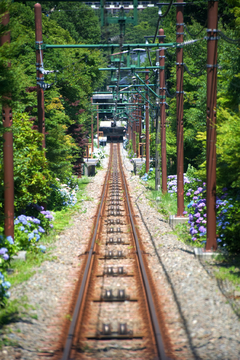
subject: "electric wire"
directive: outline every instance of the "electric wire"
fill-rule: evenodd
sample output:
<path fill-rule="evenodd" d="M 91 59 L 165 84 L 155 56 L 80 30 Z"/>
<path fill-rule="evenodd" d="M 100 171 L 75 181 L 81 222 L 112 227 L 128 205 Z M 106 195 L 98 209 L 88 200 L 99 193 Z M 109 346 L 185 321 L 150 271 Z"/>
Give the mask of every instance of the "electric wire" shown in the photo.
<path fill-rule="evenodd" d="M 207 20 L 204 25 L 198 33 L 194 34 L 189 31 L 187 26 L 185 23 L 184 26 L 189 35 L 193 37 L 193 38 L 198 36 L 204 29 L 205 27 L 206 29 L 207 22 Z"/>
<path fill-rule="evenodd" d="M 185 63 L 183 64 L 185 69 L 189 75 L 193 77 L 197 77 L 201 76 L 204 72 L 205 70 L 206 72 L 206 65 L 203 66 L 202 69 L 201 69 L 196 73 L 192 73 L 189 69 Z"/>
<path fill-rule="evenodd" d="M 240 43 L 240 38 L 238 39 L 234 39 L 230 38 L 223 33 L 222 31 L 218 30 L 219 35 L 226 41 L 233 44 L 237 44 Z"/>
<path fill-rule="evenodd" d="M 165 13 L 163 14 L 159 14 L 159 16 L 157 24 L 155 33 L 153 41 L 154 44 L 157 36 L 157 35 L 160 22 L 161 19 L 167 16 L 172 6 L 173 2 L 173 0 L 171 0 Z"/>
<path fill-rule="evenodd" d="M 170 93 L 167 88 L 165 84 L 166 90 L 166 96 L 170 98 L 175 98 L 176 96 L 176 91 L 174 94 L 170 94 Z"/>

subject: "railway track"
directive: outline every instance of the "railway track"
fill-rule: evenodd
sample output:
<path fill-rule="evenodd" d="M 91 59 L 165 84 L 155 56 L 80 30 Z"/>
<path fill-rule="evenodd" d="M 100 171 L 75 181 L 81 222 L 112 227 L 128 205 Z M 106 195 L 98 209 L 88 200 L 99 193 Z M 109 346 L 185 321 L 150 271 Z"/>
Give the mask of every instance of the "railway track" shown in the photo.
<path fill-rule="evenodd" d="M 121 162 L 119 144 L 111 144 L 111 150 L 108 169 L 93 229 L 92 237 L 86 257 L 84 271 L 80 282 L 79 291 L 69 330 L 61 357 L 62 360 L 79 359 L 100 359 L 105 358 L 114 359 L 167 359 L 165 352 L 159 321 L 159 314 L 156 308 L 149 281 L 139 235 L 135 222 L 127 186 Z"/>

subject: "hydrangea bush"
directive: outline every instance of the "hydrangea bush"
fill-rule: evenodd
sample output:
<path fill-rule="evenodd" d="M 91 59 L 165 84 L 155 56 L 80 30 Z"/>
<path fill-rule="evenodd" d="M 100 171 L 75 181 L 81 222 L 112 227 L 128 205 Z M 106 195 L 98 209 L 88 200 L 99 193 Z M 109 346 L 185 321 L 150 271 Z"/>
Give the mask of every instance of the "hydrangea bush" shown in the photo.
<path fill-rule="evenodd" d="M 1 271 L 0 273 L 0 307 L 2 307 L 6 304 L 6 300 L 10 297 L 10 293 L 9 289 L 11 286 L 10 282 L 6 281 Z"/>
<path fill-rule="evenodd" d="M 100 149 L 96 148 L 95 147 L 93 154 L 93 158 L 104 159 L 106 157 L 104 151 Z"/>
<path fill-rule="evenodd" d="M 218 246 L 222 247 L 226 247 L 229 252 L 240 253 L 240 200 L 238 196 L 230 197 L 227 192 L 227 188 L 223 188 L 216 198 L 216 220 L 217 238 Z M 206 183 L 199 179 L 186 176 L 189 174 L 184 174 L 184 193 L 185 201 L 187 204 L 187 210 L 184 214 L 189 216 L 190 234 L 193 241 L 204 244 L 206 243 L 207 221 L 206 196 Z M 168 191 L 172 196 L 176 196 L 177 190 L 177 175 L 170 175 L 168 178 Z"/>
<path fill-rule="evenodd" d="M 6 281 L 4 277 L 4 273 L 9 265 L 9 262 L 12 256 L 16 253 L 17 249 L 17 247 L 14 242 L 11 236 L 6 237 L 2 235 L 0 237 L 0 270 L 1 268 L 0 275 L 0 307 L 1 307 L 5 306 L 6 302 L 6 301 L 10 296 L 10 292 L 8 291 L 11 285 L 8 281 Z"/>
<path fill-rule="evenodd" d="M 31 246 L 36 244 L 40 239 L 43 233 L 45 233 L 45 229 L 42 226 L 41 221 L 37 218 L 31 216 L 27 216 L 22 214 L 16 218 L 14 222 L 15 242 L 19 250 L 26 250 L 30 248 Z M 41 214 L 47 216 L 51 216 L 51 221 L 52 217 L 52 216 L 49 211 L 44 211 L 44 209 L 41 213 Z"/>
<path fill-rule="evenodd" d="M 48 200 L 48 208 L 52 210 L 60 210 L 65 207 L 71 207 L 75 205 L 77 201 L 77 197 L 76 194 L 78 189 L 78 185 L 76 182 L 75 184 L 71 181 L 70 180 L 68 184 L 61 184 L 60 180 L 56 178 L 56 183 L 51 185 L 51 189 L 52 189 L 50 196 Z"/>
<path fill-rule="evenodd" d="M 4 237 L 6 236 L 0 235 L 0 267 L 4 269 L 4 268 L 8 267 L 8 264 L 11 258 L 18 250 L 16 243 L 14 243 L 13 238 L 10 236 Z"/>

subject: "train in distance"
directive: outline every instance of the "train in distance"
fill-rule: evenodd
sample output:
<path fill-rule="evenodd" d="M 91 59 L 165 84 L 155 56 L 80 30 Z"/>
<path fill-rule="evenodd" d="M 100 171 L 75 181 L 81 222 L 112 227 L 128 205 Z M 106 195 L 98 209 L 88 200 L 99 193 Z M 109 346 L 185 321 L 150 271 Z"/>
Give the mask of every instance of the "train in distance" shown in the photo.
<path fill-rule="evenodd" d="M 127 122 L 123 119 L 120 119 L 114 122 L 113 117 L 113 110 L 112 112 L 114 102 L 112 94 L 102 94 L 98 93 L 93 95 L 93 105 L 98 105 L 99 117 L 100 122 L 99 127 L 100 134 L 102 133 L 104 138 L 106 138 L 107 142 L 123 142 L 124 138 L 126 135 Z M 101 137 L 99 137 L 100 143 L 101 141 Z"/>

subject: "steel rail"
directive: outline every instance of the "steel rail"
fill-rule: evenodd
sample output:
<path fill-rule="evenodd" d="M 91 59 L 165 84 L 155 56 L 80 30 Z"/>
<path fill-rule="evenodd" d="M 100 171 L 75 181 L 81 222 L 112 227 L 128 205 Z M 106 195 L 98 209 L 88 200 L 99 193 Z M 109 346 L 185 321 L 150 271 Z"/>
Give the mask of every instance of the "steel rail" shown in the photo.
<path fill-rule="evenodd" d="M 157 315 L 153 299 L 151 290 L 146 271 L 138 238 L 136 231 L 132 213 L 129 198 L 128 191 L 124 174 L 121 160 L 120 155 L 119 144 L 118 147 L 118 154 L 120 159 L 119 164 L 122 177 L 124 186 L 126 199 L 128 207 L 129 215 L 132 227 L 133 234 L 137 250 L 136 252 L 138 256 L 140 267 L 145 288 L 151 318 L 154 331 L 156 343 L 158 354 L 160 360 L 165 360 L 169 359 L 166 356 L 160 328 L 157 318 Z"/>
<path fill-rule="evenodd" d="M 74 338 L 74 334 L 78 319 L 80 310 L 82 303 L 84 295 L 87 279 L 89 275 L 89 271 L 90 265 L 92 259 L 95 242 L 98 230 L 99 220 L 100 220 L 102 208 L 105 196 L 110 171 L 112 160 L 112 154 L 113 152 L 111 147 L 111 156 L 109 160 L 109 163 L 104 185 L 101 202 L 98 211 L 97 219 L 94 233 L 91 244 L 91 247 L 89 251 L 87 263 L 84 272 L 83 278 L 81 284 L 80 290 L 78 296 L 77 302 L 75 307 L 71 324 L 68 332 L 68 336 L 65 345 L 63 354 L 61 360 L 67 360 L 69 359 L 72 348 L 72 343 Z"/>

